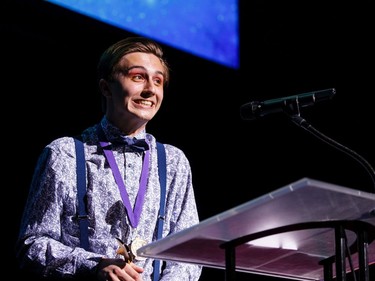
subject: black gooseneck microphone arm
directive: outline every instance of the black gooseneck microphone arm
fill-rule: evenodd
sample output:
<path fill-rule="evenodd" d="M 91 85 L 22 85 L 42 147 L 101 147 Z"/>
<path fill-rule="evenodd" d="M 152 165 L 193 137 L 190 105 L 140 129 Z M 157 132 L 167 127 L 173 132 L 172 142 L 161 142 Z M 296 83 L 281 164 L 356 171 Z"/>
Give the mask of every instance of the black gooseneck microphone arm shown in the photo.
<path fill-rule="evenodd" d="M 345 153 L 360 163 L 366 170 L 369 174 L 373 183 L 375 189 L 375 170 L 368 161 L 356 152 L 341 144 L 329 137 L 325 135 L 316 129 L 303 118 L 300 115 L 298 103 L 297 101 L 294 108 L 293 106 L 295 112 L 288 112 L 288 109 L 283 111 L 290 117 L 292 122 L 298 126 L 304 129 L 319 139 L 337 149 Z M 289 107 L 290 110 L 293 107 Z"/>
<path fill-rule="evenodd" d="M 298 95 L 264 101 L 263 102 L 255 101 L 245 104 L 240 107 L 240 114 L 243 120 L 253 120 L 274 113 L 282 112 L 289 116 L 293 123 L 304 129 L 319 139 L 350 156 L 361 164 L 369 174 L 375 188 L 375 171 L 368 161 L 354 151 L 321 133 L 310 124 L 306 120 L 300 116 L 300 108 L 313 105 L 318 102 L 329 100 L 336 94 L 336 88 L 331 88 L 325 90 L 315 91 Z"/>

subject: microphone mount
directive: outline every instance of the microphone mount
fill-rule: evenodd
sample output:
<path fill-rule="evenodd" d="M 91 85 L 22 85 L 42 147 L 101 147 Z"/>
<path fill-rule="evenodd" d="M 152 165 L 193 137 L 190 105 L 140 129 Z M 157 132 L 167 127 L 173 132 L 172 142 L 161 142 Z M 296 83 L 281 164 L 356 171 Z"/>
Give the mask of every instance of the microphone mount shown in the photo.
<path fill-rule="evenodd" d="M 363 157 L 351 149 L 334 140 L 321 132 L 315 128 L 303 118 L 298 114 L 288 115 L 293 123 L 302 128 L 317 138 L 335 148 L 343 152 L 354 159 L 364 167 L 366 171 L 370 176 L 375 189 L 375 170 L 369 162 Z"/>
<path fill-rule="evenodd" d="M 315 137 L 350 156 L 364 167 L 370 176 L 373 184 L 375 188 L 375 170 L 368 161 L 359 154 L 322 133 L 315 128 L 303 118 L 300 116 L 300 108 L 314 104 L 314 103 L 332 98 L 335 93 L 336 95 L 336 89 L 330 89 L 313 92 L 297 95 L 281 98 L 264 101 L 263 102 L 255 101 L 242 105 L 240 111 L 242 119 L 247 120 L 253 120 L 264 115 L 277 112 L 283 112 L 290 118 L 293 123 L 307 131 Z"/>
<path fill-rule="evenodd" d="M 300 115 L 300 108 L 315 105 L 313 104 L 329 100 L 334 96 L 336 92 L 336 88 L 331 88 L 329 89 L 321 90 L 280 98 L 272 99 L 264 101 L 254 101 L 245 104 L 240 107 L 240 112 L 242 119 L 247 120 L 253 120 L 266 115 L 280 112 L 284 112 L 290 115 Z"/>

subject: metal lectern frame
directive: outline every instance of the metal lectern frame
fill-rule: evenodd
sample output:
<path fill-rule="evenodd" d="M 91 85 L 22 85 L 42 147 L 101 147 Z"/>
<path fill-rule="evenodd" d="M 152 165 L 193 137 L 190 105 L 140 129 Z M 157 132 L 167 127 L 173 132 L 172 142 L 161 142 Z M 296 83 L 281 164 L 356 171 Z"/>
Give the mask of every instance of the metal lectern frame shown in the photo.
<path fill-rule="evenodd" d="M 265 237 L 281 233 L 299 230 L 315 228 L 333 228 L 335 232 L 335 255 L 332 256 L 325 259 L 320 262 L 324 269 L 324 281 L 332 281 L 335 277 L 337 281 L 345 281 L 347 273 L 346 270 L 346 259 L 353 254 L 358 252 L 358 268 L 359 276 L 358 281 L 370 281 L 369 277 L 368 244 L 375 240 L 375 226 L 366 222 L 360 221 L 327 221 L 323 222 L 318 222 L 302 223 L 294 225 L 290 225 L 253 234 L 248 235 L 223 243 L 220 247 L 225 249 L 225 257 L 226 267 L 225 280 L 235 281 L 235 253 L 236 247 L 248 242 Z M 345 233 L 345 230 L 350 230 L 356 233 L 357 237 L 356 241 L 347 249 L 347 241 Z M 332 268 L 335 263 L 336 276 L 334 276 Z"/>
<path fill-rule="evenodd" d="M 375 234 L 375 194 L 336 185 L 307 178 L 304 178 L 280 188 L 205 220 L 194 226 L 141 247 L 136 253 L 140 256 L 195 264 L 225 270 L 226 281 L 234 281 L 236 271 L 303 281 L 330 281 L 335 278 L 339 281 L 345 281 L 346 274 L 354 269 L 359 271 L 359 281 L 369 281 L 369 264 L 375 263 L 375 243 L 373 243 Z"/>

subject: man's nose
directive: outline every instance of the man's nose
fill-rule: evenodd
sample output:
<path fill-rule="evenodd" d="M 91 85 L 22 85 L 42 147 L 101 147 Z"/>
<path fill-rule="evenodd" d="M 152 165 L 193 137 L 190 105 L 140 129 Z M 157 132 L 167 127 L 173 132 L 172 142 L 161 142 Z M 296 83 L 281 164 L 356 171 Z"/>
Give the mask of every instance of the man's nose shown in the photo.
<path fill-rule="evenodd" d="M 147 79 L 149 80 L 146 80 L 144 91 L 145 92 L 149 93 L 150 95 L 154 95 L 155 93 L 155 88 L 154 81 L 151 80 L 151 79 Z"/>

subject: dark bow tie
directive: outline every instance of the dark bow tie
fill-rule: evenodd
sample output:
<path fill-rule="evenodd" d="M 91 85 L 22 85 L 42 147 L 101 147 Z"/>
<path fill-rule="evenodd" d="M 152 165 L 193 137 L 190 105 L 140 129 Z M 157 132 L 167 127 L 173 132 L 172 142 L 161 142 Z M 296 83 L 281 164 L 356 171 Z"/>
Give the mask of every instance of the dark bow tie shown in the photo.
<path fill-rule="evenodd" d="M 129 137 L 119 137 L 113 142 L 119 144 L 125 144 L 126 147 L 129 148 L 134 151 L 138 152 L 142 152 L 149 149 L 149 146 L 145 139 L 136 139 L 134 136 L 133 138 Z"/>

